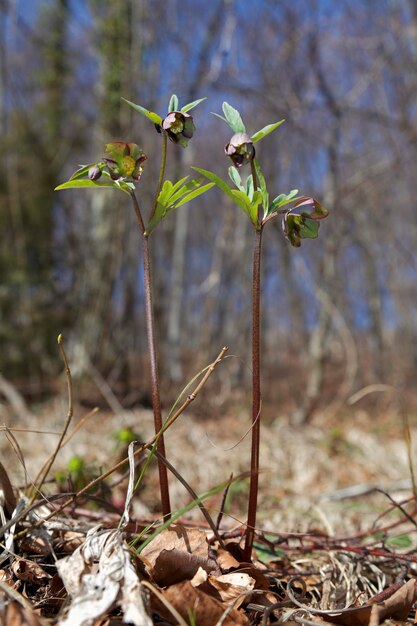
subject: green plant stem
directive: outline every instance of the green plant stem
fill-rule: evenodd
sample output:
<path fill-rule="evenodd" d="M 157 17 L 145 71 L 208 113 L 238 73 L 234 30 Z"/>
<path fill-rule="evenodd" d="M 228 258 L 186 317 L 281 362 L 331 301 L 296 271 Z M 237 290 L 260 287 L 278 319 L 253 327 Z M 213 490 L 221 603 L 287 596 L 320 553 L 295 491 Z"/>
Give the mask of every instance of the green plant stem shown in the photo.
<path fill-rule="evenodd" d="M 167 153 L 167 135 L 166 131 L 162 130 L 162 147 L 161 162 L 158 182 L 151 214 L 149 218 L 149 223 L 153 218 L 155 214 L 157 207 L 157 203 L 160 192 L 162 188 L 165 172 Z"/>
<path fill-rule="evenodd" d="M 161 409 L 158 368 L 154 326 L 154 319 L 150 254 L 149 237 L 145 235 L 145 228 L 141 214 L 140 208 L 134 193 L 132 191 L 132 198 L 142 238 L 143 266 L 144 279 L 145 311 L 147 335 L 149 360 L 151 389 L 155 434 L 159 434 L 163 427 Z M 167 469 L 160 459 L 158 459 L 158 466 L 162 511 L 164 519 L 168 519 L 171 514 L 168 479 Z M 157 449 L 161 456 L 166 457 L 164 439 L 162 432 L 158 439 L 157 445 Z"/>
<path fill-rule="evenodd" d="M 260 215 L 258 215 L 258 227 L 255 232 L 255 238 L 253 252 L 252 301 L 252 428 L 251 451 L 251 467 L 246 537 L 243 557 L 246 561 L 250 561 L 254 539 L 256 522 L 258 493 L 259 471 L 260 425 L 261 394 L 260 383 L 260 312 L 261 278 L 262 226 L 260 222 Z M 252 160 L 251 167 L 254 187 L 254 191 L 258 190 L 255 166 Z"/>

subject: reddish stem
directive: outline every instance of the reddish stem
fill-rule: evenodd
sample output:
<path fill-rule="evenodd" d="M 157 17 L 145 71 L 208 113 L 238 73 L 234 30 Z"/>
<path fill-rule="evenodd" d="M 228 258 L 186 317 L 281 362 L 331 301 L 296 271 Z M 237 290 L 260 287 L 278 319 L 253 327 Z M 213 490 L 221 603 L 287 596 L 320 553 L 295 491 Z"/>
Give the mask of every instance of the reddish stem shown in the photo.
<path fill-rule="evenodd" d="M 247 527 L 243 559 L 250 562 L 255 532 L 256 522 L 258 492 L 259 464 L 260 432 L 260 415 L 261 401 L 260 378 L 260 325 L 261 265 L 262 235 L 262 226 L 255 231 L 255 238 L 253 256 L 252 308 L 252 435 L 251 458 L 251 475 L 249 493 Z"/>
<path fill-rule="evenodd" d="M 155 434 L 161 432 L 163 424 L 162 420 L 159 381 L 154 325 L 154 319 L 150 255 L 149 238 L 145 233 L 145 229 L 136 197 L 132 192 L 132 198 L 135 211 L 142 237 L 143 265 L 144 279 L 145 309 L 150 373 L 150 377 Z M 163 462 L 158 457 L 158 463 L 159 479 L 162 511 L 164 519 L 170 518 L 171 514 L 167 469 Z M 157 449 L 160 455 L 165 458 L 166 454 L 163 434 L 161 433 L 157 442 Z"/>

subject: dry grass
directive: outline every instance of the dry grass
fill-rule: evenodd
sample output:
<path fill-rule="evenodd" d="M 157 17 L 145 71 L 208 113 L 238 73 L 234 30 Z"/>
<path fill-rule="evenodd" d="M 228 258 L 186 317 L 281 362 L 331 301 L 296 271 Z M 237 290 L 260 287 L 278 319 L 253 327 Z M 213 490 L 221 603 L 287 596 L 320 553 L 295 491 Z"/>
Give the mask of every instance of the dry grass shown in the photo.
<path fill-rule="evenodd" d="M 351 411 L 329 423 L 320 423 L 319 416 L 312 425 L 294 428 L 285 417 L 278 417 L 271 424 L 262 428 L 260 493 L 258 522 L 262 527 L 283 532 L 293 532 L 319 528 L 330 533 L 348 533 L 370 525 L 375 518 L 389 504 L 384 494 L 372 492 L 372 487 L 377 486 L 388 491 L 395 497 L 404 497 L 410 493 L 406 448 L 399 420 L 395 414 L 378 420 L 361 411 Z M 249 415 L 242 410 L 204 419 L 186 413 L 167 431 L 166 442 L 170 461 L 198 493 L 205 491 L 235 474 L 248 470 L 249 462 L 250 434 L 244 437 L 249 425 Z M 144 440 L 151 437 L 153 425 L 151 411 L 145 410 L 115 414 L 100 412 L 92 417 L 68 445 L 59 453 L 55 469 L 64 469 L 72 456 L 78 455 L 97 467 L 106 469 L 118 458 L 112 433 L 123 427 L 131 427 Z M 0 421 L 11 428 L 60 432 L 66 416 L 66 402 L 58 399 L 34 410 L 32 415 L 20 419 L 12 415 L 5 406 L 1 407 Z M 18 431 L 14 433 L 22 452 L 29 478 L 33 479 L 56 443 L 57 435 Z M 24 471 L 4 432 L 0 440 L 0 456 L 15 484 L 23 485 Z M 158 513 L 158 492 L 156 471 L 152 468 L 139 495 L 142 512 Z M 232 490 L 229 500 L 230 527 L 245 519 L 247 484 L 238 484 Z M 173 509 L 179 508 L 190 499 L 179 482 L 171 480 Z M 347 499 L 340 490 L 354 485 L 363 485 L 363 493 Z M 75 412 L 74 425 L 86 411 L 78 407 Z M 210 503 L 215 510 L 219 503 L 218 499 Z M 416 441 L 416 432 L 412 429 L 412 437 Z"/>

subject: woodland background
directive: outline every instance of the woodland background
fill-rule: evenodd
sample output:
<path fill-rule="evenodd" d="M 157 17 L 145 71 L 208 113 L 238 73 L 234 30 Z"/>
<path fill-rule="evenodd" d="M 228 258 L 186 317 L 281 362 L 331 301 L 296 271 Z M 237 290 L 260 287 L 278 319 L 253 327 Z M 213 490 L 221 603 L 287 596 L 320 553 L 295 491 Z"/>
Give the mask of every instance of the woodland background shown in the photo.
<path fill-rule="evenodd" d="M 139 244 L 134 215 L 121 193 L 53 192 L 80 164 L 100 159 L 105 144 L 112 140 L 135 141 L 149 156 L 138 192 L 143 207 L 150 203 L 155 187 L 160 155 L 159 137 L 145 120 L 121 101 L 121 95 L 163 115 L 172 92 L 184 103 L 204 96 L 208 99 L 194 111 L 197 132 L 186 151 L 169 144 L 168 173 L 177 178 L 186 174 L 190 163 L 225 175 L 228 165 L 222 151 L 230 136 L 228 128 L 212 115 L 225 99 L 241 111 L 250 133 L 284 117 L 287 122 L 258 148 L 269 187 L 278 195 L 294 188 L 318 198 L 332 213 L 321 227 L 319 241 L 303 242 L 302 249 L 291 249 L 273 221 L 265 235 L 263 313 L 264 404 L 271 419 L 285 411 L 298 424 L 310 420 L 317 410 L 343 403 L 356 390 L 375 383 L 396 385 L 413 404 L 417 354 L 417 216 L 417 3 L 413 0 L 281 0 L 151 0 L 0 0 L 0 371 L 29 400 L 38 401 L 54 393 L 62 365 L 56 343 L 56 335 L 63 332 L 80 400 L 97 403 L 95 381 L 105 380 L 124 407 L 147 402 L 146 346 Z M 188 378 L 212 360 L 226 343 L 234 355 L 217 381 L 219 397 L 233 398 L 236 390 L 250 389 L 250 298 L 252 225 L 225 197 L 212 190 L 194 203 L 170 215 L 152 237 L 158 340 L 164 398 L 174 398 Z M 207 407 L 216 408 L 212 391 Z"/>

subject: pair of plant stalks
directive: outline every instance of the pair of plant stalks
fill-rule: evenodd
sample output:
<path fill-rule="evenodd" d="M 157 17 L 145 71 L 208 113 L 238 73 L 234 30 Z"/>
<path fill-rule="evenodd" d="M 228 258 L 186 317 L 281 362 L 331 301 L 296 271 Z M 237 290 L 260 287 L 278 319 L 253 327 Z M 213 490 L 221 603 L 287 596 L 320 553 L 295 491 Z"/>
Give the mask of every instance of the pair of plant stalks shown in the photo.
<path fill-rule="evenodd" d="M 227 103 L 223 103 L 223 115 L 215 114 L 231 128 L 234 134 L 225 148 L 226 155 L 233 163 L 228 172 L 234 187 L 213 172 L 196 167 L 191 168 L 201 175 L 189 181 L 187 176 L 174 183 L 165 179 L 168 139 L 186 148 L 195 131 L 194 121 L 189 111 L 201 103 L 204 98 L 179 107 L 178 97 L 173 95 L 170 100 L 167 114 L 164 119 L 156 113 L 127 100 L 128 104 L 150 121 L 161 136 L 162 144 L 160 170 L 152 208 L 146 221 L 135 191 L 142 175 L 146 154 L 134 143 L 115 142 L 105 145 L 105 155 L 101 160 L 78 169 L 69 180 L 55 189 L 82 188 L 113 188 L 127 193 L 130 197 L 137 221 L 142 245 L 146 324 L 149 360 L 149 368 L 158 463 L 162 513 L 166 523 L 171 518 L 171 512 L 167 468 L 163 460 L 166 456 L 163 432 L 167 428 L 162 419 L 160 391 L 154 323 L 154 316 L 150 254 L 150 236 L 161 220 L 170 212 L 216 186 L 233 200 L 249 218 L 254 228 L 252 302 L 252 436 L 247 525 L 243 558 L 250 561 L 256 524 L 258 492 L 261 402 L 260 343 L 261 321 L 261 261 L 263 228 L 273 218 L 279 216 L 282 221 L 283 234 L 292 246 L 299 247 L 303 238 L 317 238 L 320 220 L 327 216 L 327 212 L 314 198 L 298 196 L 298 190 L 293 190 L 288 194 L 280 194 L 270 202 L 265 179 L 258 161 L 255 157 L 255 144 L 280 126 L 284 120 L 269 125 L 249 136 L 239 112 Z M 246 165 L 250 165 L 250 173 L 244 181 L 239 171 Z"/>

